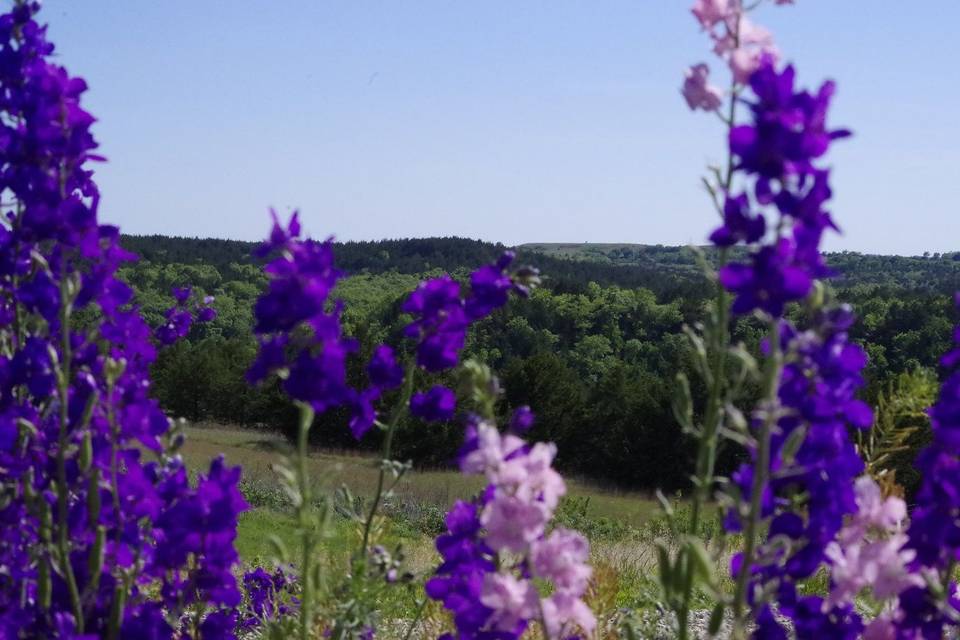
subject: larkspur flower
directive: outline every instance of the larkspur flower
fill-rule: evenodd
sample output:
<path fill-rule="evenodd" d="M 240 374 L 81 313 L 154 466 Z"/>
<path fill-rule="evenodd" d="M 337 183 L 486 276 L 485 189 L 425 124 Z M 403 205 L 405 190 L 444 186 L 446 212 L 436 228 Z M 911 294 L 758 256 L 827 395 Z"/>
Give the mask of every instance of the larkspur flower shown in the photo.
<path fill-rule="evenodd" d="M 862 372 L 867 358 L 860 347 L 849 342 L 848 332 L 854 316 L 847 306 L 822 310 L 812 330 L 798 333 L 787 321 L 780 321 L 782 348 L 789 357 L 779 383 L 778 397 L 784 415 L 778 419 L 770 444 L 769 481 L 765 487 L 760 517 L 771 518 L 767 540 L 750 570 L 751 581 L 759 587 L 765 584 L 778 585 L 777 598 L 781 611 L 799 625 L 837 624 L 847 630 L 858 628 L 860 618 L 848 610 L 849 602 L 841 597 L 817 600 L 796 594 L 797 586 L 826 563 L 848 562 L 850 580 L 860 568 L 859 561 L 851 556 L 844 559 L 833 546 L 850 516 L 860 512 L 854 483 L 865 467 L 850 438 L 849 428 L 868 428 L 872 423 L 872 412 L 855 394 L 864 384 Z M 751 449 L 751 459 L 731 478 L 746 500 L 753 490 L 755 451 Z M 733 509 L 724 520 L 729 531 L 741 531 L 740 511 Z M 865 486 L 860 501 L 872 513 L 875 509 Z M 788 447 L 799 431 L 803 435 L 796 450 Z M 780 623 L 772 619 L 764 623 L 772 630 Z M 847 579 L 840 568 L 836 577 Z M 883 544 L 869 552 L 881 552 Z M 736 576 L 742 568 L 738 565 L 733 572 Z M 856 586 L 848 580 L 847 589 Z"/>
<path fill-rule="evenodd" d="M 712 30 L 714 26 L 723 21 L 729 16 L 732 11 L 738 10 L 738 0 L 695 0 L 691 9 L 691 12 L 700 24 L 704 30 Z"/>
<path fill-rule="evenodd" d="M 733 197 L 727 197 L 724 203 L 723 216 L 723 224 L 710 235 L 710 242 L 719 247 L 728 247 L 740 243 L 750 244 L 755 243 L 762 239 L 766 232 L 766 219 L 761 215 L 755 215 L 751 213 L 749 200 L 746 194 Z"/>
<path fill-rule="evenodd" d="M 899 597 L 898 638 L 927 637 L 940 637 L 946 627 L 955 626 L 960 610 L 960 601 L 947 570 L 953 566 L 960 551 L 960 526 L 957 521 L 960 510 L 960 372 L 957 368 L 960 350 L 960 330 L 954 330 L 954 348 L 942 357 L 941 365 L 950 372 L 942 384 L 936 402 L 929 411 L 933 440 L 917 457 L 915 465 L 922 479 L 911 515 L 906 548 L 915 553 L 912 568 L 931 578 L 930 583 L 906 589 Z M 960 309 L 960 292 L 955 299 L 956 306 Z M 938 595 L 937 585 L 947 596 Z"/>
<path fill-rule="evenodd" d="M 456 398 L 453 391 L 441 385 L 435 385 L 425 392 L 413 394 L 410 401 L 410 413 L 428 422 L 437 422 L 450 420 L 454 415 L 456 407 Z"/>
<path fill-rule="evenodd" d="M 295 611 L 298 603 L 295 595 L 296 579 L 281 566 L 277 566 L 271 573 L 261 566 L 246 572 L 242 577 L 243 588 L 246 598 L 240 612 L 238 628 L 250 630 L 260 626 L 269 621 L 277 620 Z"/>
<path fill-rule="evenodd" d="M 749 82 L 753 74 L 765 64 L 774 64 L 779 61 L 780 53 L 769 30 L 752 22 L 747 16 L 742 0 L 695 0 L 690 11 L 713 42 L 713 52 L 728 64 L 735 84 L 743 86 Z M 686 73 L 686 80 L 683 92 L 691 109 L 700 108 L 706 111 L 714 111 L 720 104 L 720 91 L 706 86 L 706 64 L 692 66 Z"/>
<path fill-rule="evenodd" d="M 460 285 L 447 276 L 422 282 L 403 305 L 403 311 L 413 314 L 416 318 L 405 330 L 407 337 L 418 338 L 417 355 L 417 364 L 430 372 L 438 372 L 455 366 L 458 362 L 459 351 L 464 347 L 468 321 L 463 301 L 460 296 Z"/>
<path fill-rule="evenodd" d="M 463 297 L 460 285 L 448 275 L 424 281 L 413 291 L 403 305 L 402 310 L 414 316 L 414 320 L 405 327 L 405 336 L 417 340 L 416 363 L 428 372 L 435 373 L 450 369 L 458 364 L 460 353 L 464 346 L 469 325 L 489 315 L 495 310 L 507 304 L 511 291 L 523 297 L 528 295 L 531 287 L 539 283 L 538 272 L 530 267 L 523 267 L 512 276 L 506 272 L 514 259 L 513 252 L 507 251 L 493 264 L 480 267 L 471 274 L 469 295 Z"/>
<path fill-rule="evenodd" d="M 530 446 L 514 434 L 500 434 L 494 425 L 475 418 L 468 423 L 466 442 L 459 455 L 461 471 L 471 475 L 484 475 L 490 484 L 474 504 L 459 503 L 448 513 L 448 534 L 438 538 L 437 546 L 445 561 L 427 585 L 427 593 L 454 613 L 460 638 L 519 638 L 533 618 L 542 617 L 549 639 L 567 638 L 580 631 L 592 634 L 596 623 L 593 615 L 582 599 L 590 578 L 589 544 L 580 534 L 560 527 L 548 534 L 546 529 L 561 496 L 567 491 L 562 479 L 551 467 L 556 447 L 540 443 Z M 550 597 L 541 597 L 531 578 L 546 580 L 554 588 Z M 456 580 L 449 575 L 464 566 L 465 577 Z"/>
<path fill-rule="evenodd" d="M 685 78 L 681 92 L 691 110 L 715 111 L 721 106 L 723 97 L 721 89 L 709 84 L 709 67 L 703 62 L 690 67 L 685 73 Z"/>
<path fill-rule="evenodd" d="M 393 349 L 386 345 L 379 345 L 374 351 L 367 368 L 368 375 L 373 386 L 383 390 L 391 390 L 400 386 L 403 381 L 404 373 L 402 368 L 396 359 Z"/>
<path fill-rule="evenodd" d="M 459 635 L 463 638 L 482 638 L 482 633 L 493 611 L 482 603 L 481 597 L 485 576 L 495 571 L 493 552 L 482 540 L 478 504 L 457 501 L 446 515 L 447 532 L 436 539 L 436 548 L 443 559 L 434 576 L 426 582 L 425 591 L 430 598 L 441 601 L 452 614 Z M 513 637 L 519 637 L 521 630 Z"/>
<path fill-rule="evenodd" d="M 794 90 L 794 70 L 790 66 L 779 73 L 768 60 L 750 78 L 750 85 L 758 100 L 750 103 L 753 123 L 732 127 L 729 139 L 730 149 L 736 159 L 736 172 L 754 180 L 754 193 L 726 197 L 723 224 L 711 234 L 711 241 L 721 248 L 744 242 L 753 248 L 748 261 L 726 264 L 719 273 L 721 283 L 736 295 L 733 312 L 744 313 L 757 309 L 775 317 L 782 315 L 787 304 L 806 298 L 814 279 L 828 277 L 833 273 L 825 266 L 819 247 L 825 231 L 838 229 L 824 207 L 831 196 L 828 171 L 817 167 L 815 161 L 825 153 L 832 141 L 850 135 L 846 130 L 831 130 L 826 127 L 826 114 L 834 90 L 832 83 L 825 83 L 816 94 Z M 774 206 L 778 218 L 775 223 L 766 222 L 764 207 Z M 768 243 L 763 242 L 769 228 L 777 229 L 777 237 Z"/>
<path fill-rule="evenodd" d="M 332 240 L 321 242 L 300 238 L 301 229 L 298 214 L 294 213 L 285 228 L 279 221 L 273 211 L 273 229 L 268 240 L 260 245 L 256 254 L 274 257 L 264 268 L 269 280 L 266 291 L 254 305 L 255 329 L 260 341 L 260 350 L 247 375 L 249 381 L 258 382 L 274 372 L 284 372 L 283 389 L 293 399 L 311 407 L 319 413 L 345 405 L 353 410 L 352 431 L 359 438 L 372 425 L 375 415 L 371 405 L 374 395 L 356 390 L 347 383 L 347 363 L 350 356 L 359 350 L 356 340 L 343 336 L 340 321 L 343 305 L 329 298 L 342 274 L 335 266 Z"/>
<path fill-rule="evenodd" d="M 874 598 L 881 602 L 889 600 L 908 588 L 925 585 L 922 577 L 910 571 L 909 566 L 915 556 L 915 551 L 905 548 L 907 537 L 902 528 L 906 515 L 906 506 L 902 499 L 895 497 L 882 498 L 879 486 L 867 475 L 856 480 L 857 510 L 832 542 L 827 545 L 825 553 L 831 564 L 831 590 L 827 602 L 838 605 L 852 604 L 856 596 L 866 588 L 870 588 Z"/>
<path fill-rule="evenodd" d="M 16 455 L 4 447 L 0 454 L 4 495 L 17 496 L 0 507 L 3 534 L 0 553 L 0 634 L 12 637 L 102 637 L 118 633 L 129 637 L 164 638 L 187 631 L 170 625 L 189 609 L 214 623 L 222 606 L 232 601 L 236 514 L 245 507 L 235 490 L 237 472 L 216 461 L 198 487 L 191 487 L 175 455 L 170 422 L 150 394 L 149 370 L 157 354 L 151 331 L 133 301 L 133 291 L 116 276 L 121 264 L 136 258 L 119 246 L 119 229 L 98 223 L 99 194 L 89 162 L 100 160 L 90 128 L 95 119 L 80 106 L 87 84 L 51 61 L 55 49 L 35 19 L 40 3 L 19 2 L 0 19 L 0 192 L 17 206 L 6 208 L 0 239 L 0 340 L 4 353 L 0 387 L 0 445 L 17 443 Z M 190 309 L 190 289 L 180 288 L 157 336 L 165 343 L 187 334 L 195 314 L 212 320 L 210 304 Z M 201 527 L 188 535 L 163 520 L 163 514 L 179 510 L 200 515 Z M 162 585 L 163 608 L 140 587 L 148 583 Z M 92 311 L 81 330 L 72 319 L 74 310 Z M 115 615 L 110 614 L 118 590 L 126 595 Z M 26 431 L 9 432 L 10 424 L 29 425 Z M 225 638 L 233 632 L 220 624 Z M 195 542 L 208 532 L 206 544 Z"/>
<path fill-rule="evenodd" d="M 534 413 L 528 405 L 523 405 L 514 410 L 510 422 L 510 429 L 513 433 L 522 434 L 530 430 L 534 425 L 536 418 Z"/>

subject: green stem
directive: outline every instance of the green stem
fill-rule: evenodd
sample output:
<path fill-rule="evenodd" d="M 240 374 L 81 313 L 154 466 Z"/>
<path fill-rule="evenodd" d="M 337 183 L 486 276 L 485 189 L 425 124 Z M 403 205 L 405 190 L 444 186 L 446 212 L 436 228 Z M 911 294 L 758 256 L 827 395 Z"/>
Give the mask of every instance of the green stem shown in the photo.
<path fill-rule="evenodd" d="M 11 293 L 11 302 L 14 308 L 14 319 L 12 335 L 12 344 L 8 345 L 10 350 L 11 355 L 22 345 L 24 340 L 23 331 L 23 311 L 21 306 Z M 24 210 L 23 204 L 18 201 L 16 205 L 16 215 L 12 223 L 12 228 L 15 232 L 20 225 Z M 19 291 L 19 276 L 15 271 L 12 277 L 12 285 L 11 292 Z M 14 245 L 12 255 L 20 255 L 20 245 L 19 234 L 14 234 L 17 239 Z"/>
<path fill-rule="evenodd" d="M 118 489 L 119 485 L 119 466 L 118 447 L 120 440 L 120 431 L 116 419 L 114 407 L 114 382 L 111 377 L 108 381 L 106 405 L 108 422 L 111 429 L 111 435 L 110 482 L 114 515 L 116 519 L 114 537 L 119 546 L 123 533 L 121 505 Z M 119 632 L 122 621 L 122 615 L 123 602 L 116 610 L 118 597 L 117 595 L 108 625 L 107 636 L 108 640 L 113 640 L 118 637 Z M 121 589 L 118 593 L 126 594 L 126 589 Z"/>
<path fill-rule="evenodd" d="M 405 411 L 413 392 L 415 365 L 411 362 L 407 367 L 404 386 L 400 399 L 394 408 L 387 426 L 381 457 L 381 462 L 376 489 L 371 507 L 365 522 L 362 543 L 360 551 L 361 557 L 365 558 L 367 554 L 370 535 L 372 524 L 383 496 L 386 470 L 385 463 L 391 460 L 393 438 L 401 417 Z"/>
<path fill-rule="evenodd" d="M 711 327 L 711 339 L 713 356 L 712 379 L 698 449 L 695 482 L 688 536 L 698 535 L 702 511 L 710 496 L 710 491 L 713 485 L 717 452 L 719 428 L 723 417 L 723 403 L 725 384 L 726 353 L 729 343 L 729 297 L 723 286 L 717 283 L 715 326 Z M 684 572 L 684 584 L 680 607 L 677 612 L 679 640 L 686 640 L 689 633 L 688 623 L 695 579 L 695 568 L 692 559 L 688 557 L 687 546 L 682 546 L 678 558 Z M 727 249 L 720 251 L 719 264 L 721 268 L 726 263 Z"/>
<path fill-rule="evenodd" d="M 751 491 L 750 509 L 744 532 L 744 548 L 741 567 L 737 578 L 733 604 L 734 616 L 734 624 L 733 637 L 738 638 L 746 638 L 746 630 L 748 607 L 747 600 L 750 570 L 753 565 L 762 515 L 762 496 L 768 480 L 770 461 L 771 431 L 777 420 L 778 393 L 783 364 L 783 357 L 780 345 L 779 324 L 777 318 L 771 318 L 769 329 L 770 358 L 765 381 L 764 398 L 766 414 L 757 435 L 757 452 L 753 472 L 753 480 Z"/>
<path fill-rule="evenodd" d="M 729 294 L 718 281 L 715 302 L 715 325 L 711 327 L 711 343 L 713 358 L 712 379 L 704 415 L 704 424 L 698 447 L 694 492 L 688 535 L 696 536 L 699 529 L 702 509 L 710 497 L 710 491 L 713 485 L 717 453 L 719 428 L 723 418 L 727 350 L 730 342 L 729 323 Z M 679 640 L 687 640 L 689 633 L 689 617 L 695 579 L 695 569 L 692 559 L 688 557 L 687 546 L 682 546 L 678 556 L 678 568 L 684 572 L 683 589 L 680 606 L 677 612 Z M 728 130 L 735 125 L 738 99 L 736 81 L 732 79 L 726 121 Z M 725 175 L 722 186 L 724 196 L 731 190 L 734 172 L 733 154 L 728 144 Z M 718 270 L 723 268 L 728 258 L 728 248 L 721 248 L 718 260 Z M 739 42 L 739 25 L 737 25 L 734 40 Z"/>
<path fill-rule="evenodd" d="M 70 373 L 72 356 L 70 342 L 70 312 L 71 300 L 67 289 L 66 268 L 64 265 L 60 280 L 60 310 L 61 356 L 59 364 L 58 388 L 59 394 L 59 425 L 57 459 L 57 511 L 58 517 L 57 544 L 60 567 L 67 585 L 73 614 L 78 634 L 82 634 L 84 629 L 84 621 L 80 594 L 70 559 L 70 546 L 68 538 L 68 491 L 66 469 L 66 449 L 68 444 L 69 396 Z"/>
<path fill-rule="evenodd" d="M 429 599 L 425 596 L 420 602 L 416 611 L 415 615 L 408 628 L 401 640 L 409 640 L 412 636 L 413 632 L 422 616 L 422 614 Z"/>
<path fill-rule="evenodd" d="M 314 541 L 314 531 L 309 517 L 312 504 L 308 467 L 308 457 L 309 433 L 314 417 L 314 410 L 308 404 L 300 404 L 300 421 L 298 435 L 297 477 L 300 500 L 298 507 L 298 518 L 302 536 L 301 545 L 302 556 L 301 561 L 301 575 L 300 634 L 301 640 L 309 640 L 313 618 L 313 605 L 314 605 L 312 560 Z"/>

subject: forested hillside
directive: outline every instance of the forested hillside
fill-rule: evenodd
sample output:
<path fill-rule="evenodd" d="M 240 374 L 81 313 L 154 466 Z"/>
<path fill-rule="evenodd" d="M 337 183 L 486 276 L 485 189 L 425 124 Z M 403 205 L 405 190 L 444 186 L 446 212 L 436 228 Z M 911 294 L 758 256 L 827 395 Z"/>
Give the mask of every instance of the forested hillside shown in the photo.
<path fill-rule="evenodd" d="M 960 288 L 960 252 L 935 253 L 909 257 L 901 256 L 863 254 L 855 252 L 823 253 L 827 261 L 838 273 L 836 281 L 842 288 L 860 284 L 878 284 L 904 288 L 910 290 L 932 290 L 950 293 Z M 695 253 L 689 247 L 632 244 L 569 243 L 532 243 L 519 246 L 520 251 L 552 257 L 604 265 L 655 268 L 662 272 L 693 277 L 700 273 Z M 704 248 L 708 253 L 713 250 Z"/>
<path fill-rule="evenodd" d="M 690 248 L 604 245 L 594 254 L 633 256 L 629 259 L 571 259 L 570 251 L 540 254 L 538 245 L 519 250 L 519 261 L 540 267 L 545 277 L 542 289 L 479 324 L 468 340 L 467 353 L 488 362 L 501 376 L 506 390 L 501 411 L 529 403 L 539 416 L 534 439 L 556 441 L 561 453 L 559 463 L 571 471 L 636 488 L 681 487 L 688 475 L 689 449 L 671 414 L 672 385 L 676 372 L 690 369 L 682 327 L 698 321 L 710 290 Z M 147 317 L 156 325 L 171 302 L 170 287 L 189 284 L 215 297 L 219 315 L 212 324 L 195 326 L 189 338 L 162 354 L 155 368 L 155 393 L 170 412 L 194 420 L 209 420 L 288 430 L 294 422 L 293 412 L 276 388 L 249 389 L 242 377 L 256 350 L 251 331 L 251 305 L 266 281 L 250 255 L 253 243 L 220 240 L 130 236 L 123 245 L 142 256 L 140 261 L 123 269 L 123 277 L 133 285 Z M 960 263 L 951 257 L 908 258 L 845 253 L 828 256 L 832 266 L 842 272 L 840 297 L 854 304 L 861 319 L 854 334 L 871 355 L 869 395 L 876 396 L 895 375 L 921 367 L 935 369 L 937 356 L 948 348 L 953 317 L 950 292 L 960 287 Z M 494 259 L 505 247 L 459 237 L 338 243 L 335 250 L 339 267 L 349 274 L 336 292 L 345 303 L 345 329 L 368 345 L 384 340 L 402 349 L 403 318 L 397 319 L 399 303 L 424 275 L 446 271 L 463 280 L 471 268 Z M 444 464 L 462 440 L 459 425 L 402 429 L 401 454 L 424 464 Z M 330 426 L 313 431 L 322 444 L 344 447 L 354 446 L 345 430 L 332 425 L 344 417 L 333 414 L 320 419 Z M 747 319 L 736 327 L 738 338 L 755 347 L 760 331 Z M 361 446 L 376 446 L 375 432 Z M 358 358 L 352 375 L 361 377 Z"/>

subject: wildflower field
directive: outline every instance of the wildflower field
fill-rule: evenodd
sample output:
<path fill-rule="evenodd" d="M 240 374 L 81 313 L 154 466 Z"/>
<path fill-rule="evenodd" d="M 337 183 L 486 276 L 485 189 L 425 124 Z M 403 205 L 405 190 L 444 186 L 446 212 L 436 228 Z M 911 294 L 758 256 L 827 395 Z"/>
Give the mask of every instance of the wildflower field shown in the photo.
<path fill-rule="evenodd" d="M 837 85 L 804 78 L 759 19 L 764 12 L 786 11 L 794 0 L 695 0 L 690 11 L 725 80 L 702 61 L 685 70 L 680 93 L 695 117 L 715 118 L 727 159 L 703 173 L 704 205 L 717 213 L 705 247 L 674 256 L 673 284 L 706 291 L 699 304 L 661 301 L 654 293 L 587 285 L 587 295 L 539 293 L 552 276 L 534 263 L 544 253 L 506 249 L 454 274 L 432 265 L 425 277 L 363 273 L 351 280 L 338 261 L 340 245 L 308 235 L 298 212 L 270 215 L 267 237 L 254 247 L 225 298 L 181 275 L 211 276 L 208 269 L 183 270 L 161 299 L 144 291 L 167 271 L 142 269 L 119 229 L 100 220 L 94 117 L 84 107 L 87 82 L 68 72 L 49 39 L 39 1 L 14 0 L 0 17 L 0 582 L 0 638 L 129 639 L 331 638 L 554 639 L 673 637 L 913 639 L 947 637 L 960 623 L 960 597 L 955 579 L 960 542 L 960 331 L 950 332 L 951 310 L 890 340 L 890 361 L 909 349 L 940 362 L 912 361 L 879 387 L 870 363 L 889 354 L 857 333 L 884 325 L 876 306 L 862 320 L 833 284 L 843 269 L 821 251 L 823 239 L 840 231 L 844 217 L 832 213 L 831 149 L 854 135 L 829 118 Z M 190 338 L 215 325 L 222 310 L 231 314 L 235 336 L 247 331 L 249 348 L 220 354 L 244 379 L 212 381 L 190 370 Z M 250 419 L 245 429 L 199 422 L 209 403 L 202 386 L 220 385 L 221 405 L 254 406 L 276 423 Z M 548 351 L 593 322 L 607 332 L 576 342 L 581 371 L 571 374 Z M 513 309 L 526 308 L 531 319 L 548 317 L 555 308 L 582 307 L 556 334 L 510 318 Z M 521 337 L 534 358 L 495 369 L 505 337 Z M 625 356 L 658 372 L 636 380 L 614 362 L 614 343 Z M 637 247 L 610 245 L 598 249 L 612 262 L 637 259 Z M 602 391 L 583 407 L 577 374 Z M 637 440 L 632 410 L 655 415 Z M 404 293 L 392 298 L 370 284 L 385 279 Z M 246 328 L 234 303 L 249 300 Z M 681 326 L 672 339 L 654 326 Z M 548 419 L 558 442 L 541 438 Z M 685 452 L 689 461 L 661 456 L 662 451 Z M 589 437 L 574 428 L 589 414 Z M 167 376 L 179 357 L 185 376 Z M 565 257 L 565 270 L 589 269 Z M 371 309 L 391 319 L 374 324 Z M 670 407 L 657 402 L 668 388 Z"/>

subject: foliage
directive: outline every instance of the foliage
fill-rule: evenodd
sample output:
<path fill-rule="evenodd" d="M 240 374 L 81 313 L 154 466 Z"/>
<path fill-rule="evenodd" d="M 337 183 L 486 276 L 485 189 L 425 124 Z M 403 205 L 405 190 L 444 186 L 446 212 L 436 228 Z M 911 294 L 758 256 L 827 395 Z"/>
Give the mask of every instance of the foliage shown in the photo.
<path fill-rule="evenodd" d="M 890 493 L 904 492 L 909 496 L 914 496 L 921 478 L 913 463 L 918 453 L 930 441 L 928 409 L 933 403 L 938 387 L 935 375 L 927 368 L 899 374 L 878 396 L 876 406 L 876 417 L 873 428 L 859 438 L 861 454 L 865 460 L 867 472 Z"/>

